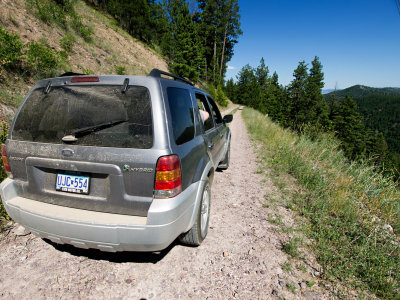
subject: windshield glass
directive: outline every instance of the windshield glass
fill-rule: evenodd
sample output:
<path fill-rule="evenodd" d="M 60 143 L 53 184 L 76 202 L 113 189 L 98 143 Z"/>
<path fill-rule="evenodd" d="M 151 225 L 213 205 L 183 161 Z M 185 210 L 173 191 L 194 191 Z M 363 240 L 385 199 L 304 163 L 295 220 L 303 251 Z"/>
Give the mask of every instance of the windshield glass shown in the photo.
<path fill-rule="evenodd" d="M 12 139 L 37 142 L 62 144 L 67 142 L 76 145 L 129 148 L 151 148 L 153 143 L 153 135 L 150 96 L 147 88 L 139 86 L 130 86 L 125 93 L 121 93 L 121 86 L 105 86 L 95 85 L 93 86 L 68 86 L 52 87 L 49 93 L 45 94 L 43 88 L 36 89 L 26 101 L 17 117 L 12 135 Z M 72 136 L 74 139 L 62 139 L 67 136 Z"/>

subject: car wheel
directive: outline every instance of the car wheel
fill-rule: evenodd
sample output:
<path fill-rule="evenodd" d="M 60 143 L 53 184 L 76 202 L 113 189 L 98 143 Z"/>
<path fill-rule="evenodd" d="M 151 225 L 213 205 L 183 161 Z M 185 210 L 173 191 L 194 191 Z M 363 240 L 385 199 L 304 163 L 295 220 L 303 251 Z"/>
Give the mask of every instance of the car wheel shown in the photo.
<path fill-rule="evenodd" d="M 202 196 L 199 209 L 196 218 L 196 220 L 193 226 L 189 231 L 185 233 L 180 236 L 180 241 L 188 245 L 195 246 L 199 246 L 206 236 L 208 232 L 208 227 L 210 214 L 211 194 L 211 188 L 209 180 L 207 178 L 202 191 Z"/>
<path fill-rule="evenodd" d="M 228 147 L 224 158 L 220 163 L 218 167 L 218 169 L 223 170 L 225 170 L 229 168 L 230 158 L 230 141 L 229 139 Z"/>

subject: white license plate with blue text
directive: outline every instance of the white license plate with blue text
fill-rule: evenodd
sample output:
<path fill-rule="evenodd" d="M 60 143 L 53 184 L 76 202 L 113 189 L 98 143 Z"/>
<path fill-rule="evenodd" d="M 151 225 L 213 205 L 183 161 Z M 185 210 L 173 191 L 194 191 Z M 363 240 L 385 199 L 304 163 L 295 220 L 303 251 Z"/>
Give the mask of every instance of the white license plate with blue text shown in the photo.
<path fill-rule="evenodd" d="M 56 191 L 61 191 L 82 194 L 88 194 L 89 192 L 89 177 L 87 176 L 82 176 L 63 174 L 57 174 L 56 187 Z"/>

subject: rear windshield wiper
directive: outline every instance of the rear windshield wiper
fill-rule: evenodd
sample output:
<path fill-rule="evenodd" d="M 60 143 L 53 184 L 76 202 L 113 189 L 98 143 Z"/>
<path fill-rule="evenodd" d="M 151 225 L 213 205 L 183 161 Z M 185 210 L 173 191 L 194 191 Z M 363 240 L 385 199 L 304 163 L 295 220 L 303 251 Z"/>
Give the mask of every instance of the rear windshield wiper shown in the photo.
<path fill-rule="evenodd" d="M 72 131 L 72 135 L 79 136 L 83 136 L 91 133 L 97 131 L 101 130 L 118 125 L 119 124 L 127 122 L 129 120 L 123 119 L 125 120 L 119 120 L 102 123 L 95 125 L 78 129 Z"/>
<path fill-rule="evenodd" d="M 119 120 L 108 122 L 102 123 L 95 125 L 78 129 L 71 131 L 73 132 L 69 135 L 64 136 L 62 139 L 65 142 L 73 142 L 77 141 L 77 137 L 86 135 L 96 131 L 98 131 L 111 127 L 115 126 L 119 124 L 124 123 L 128 121 L 127 119 L 122 119 L 124 120 Z"/>

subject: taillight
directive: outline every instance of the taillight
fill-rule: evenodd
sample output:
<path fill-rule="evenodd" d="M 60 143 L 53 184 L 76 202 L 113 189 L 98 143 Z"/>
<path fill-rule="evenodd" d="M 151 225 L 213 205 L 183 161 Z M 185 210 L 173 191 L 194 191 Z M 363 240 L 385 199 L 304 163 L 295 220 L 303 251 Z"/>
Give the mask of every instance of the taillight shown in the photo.
<path fill-rule="evenodd" d="M 8 176 L 12 178 L 11 170 L 9 164 L 6 152 L 6 147 L 3 143 L 2 148 L 2 159 L 4 168 Z"/>
<path fill-rule="evenodd" d="M 169 156 L 160 157 L 157 163 L 157 167 L 155 185 L 155 190 L 154 194 L 155 198 L 167 198 L 174 197 L 182 192 L 181 167 L 179 157 L 176 155 L 171 155 Z"/>
<path fill-rule="evenodd" d="M 74 77 L 71 79 L 71 83 L 77 83 L 94 82 L 99 82 L 99 77 L 95 76 L 83 76 L 81 77 Z"/>

